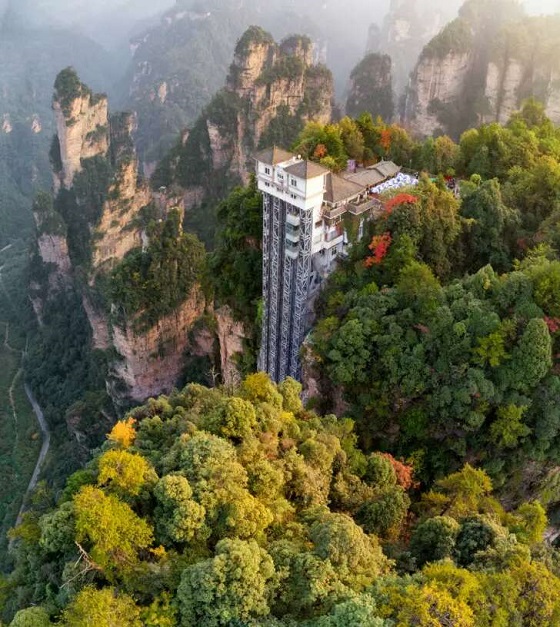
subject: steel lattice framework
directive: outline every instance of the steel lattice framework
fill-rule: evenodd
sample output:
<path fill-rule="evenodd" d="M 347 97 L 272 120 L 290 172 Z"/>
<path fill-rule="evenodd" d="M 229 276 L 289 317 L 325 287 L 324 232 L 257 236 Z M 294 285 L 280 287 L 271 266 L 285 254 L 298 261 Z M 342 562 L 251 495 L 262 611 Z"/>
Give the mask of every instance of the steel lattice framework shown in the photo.
<path fill-rule="evenodd" d="M 299 353 L 305 330 L 305 315 L 308 298 L 311 264 L 313 221 L 313 211 L 298 208 L 270 194 L 263 193 L 263 314 L 261 348 L 259 356 L 259 369 L 267 372 L 274 381 L 280 381 L 289 376 L 299 379 L 300 373 Z M 286 244 L 286 220 L 288 214 L 299 217 L 299 236 L 288 251 Z"/>

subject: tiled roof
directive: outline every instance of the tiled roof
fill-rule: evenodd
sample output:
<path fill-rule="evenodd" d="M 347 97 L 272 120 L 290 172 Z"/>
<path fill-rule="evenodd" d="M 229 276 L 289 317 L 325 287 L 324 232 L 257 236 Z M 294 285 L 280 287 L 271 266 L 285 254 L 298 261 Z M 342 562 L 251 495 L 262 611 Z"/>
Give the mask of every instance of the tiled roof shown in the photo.
<path fill-rule="evenodd" d="M 280 163 L 288 161 L 294 158 L 293 154 L 275 146 L 274 147 L 266 149 L 257 154 L 255 157 L 256 160 L 274 166 Z"/>
<path fill-rule="evenodd" d="M 331 203 L 335 203 L 343 201 L 353 197 L 361 193 L 365 189 L 361 185 L 331 173 L 327 178 L 326 190 L 324 200 Z"/>
<path fill-rule="evenodd" d="M 390 178 L 394 177 L 401 169 L 391 161 L 383 161 L 364 169 L 359 169 L 354 173 L 347 173 L 342 176 L 347 180 L 362 186 L 367 187 L 375 186 Z"/>
<path fill-rule="evenodd" d="M 401 168 L 397 166 L 394 162 L 390 161 L 381 161 L 373 167 L 387 178 L 393 177 L 397 175 Z"/>
<path fill-rule="evenodd" d="M 285 168 L 285 171 L 295 177 L 306 180 L 315 178 L 330 172 L 328 169 L 320 165 L 310 161 L 301 161 Z"/>

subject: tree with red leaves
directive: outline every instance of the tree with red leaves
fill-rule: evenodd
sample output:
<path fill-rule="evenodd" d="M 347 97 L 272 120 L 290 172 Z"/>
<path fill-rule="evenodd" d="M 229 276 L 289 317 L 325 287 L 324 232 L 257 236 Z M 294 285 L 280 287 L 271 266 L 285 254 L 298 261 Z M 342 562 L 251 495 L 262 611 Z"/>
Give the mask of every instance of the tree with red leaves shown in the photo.
<path fill-rule="evenodd" d="M 385 202 L 385 210 L 389 215 L 395 207 L 400 206 L 404 204 L 413 204 L 418 201 L 418 197 L 410 194 L 404 193 L 400 193 Z"/>
<path fill-rule="evenodd" d="M 414 471 L 413 467 L 397 460 L 390 453 L 379 453 L 384 457 L 389 460 L 395 471 L 397 480 L 397 484 L 405 490 L 407 490 L 418 485 L 413 479 Z"/>
<path fill-rule="evenodd" d="M 546 323 L 550 333 L 553 334 L 557 333 L 560 329 L 560 318 L 556 318 L 545 316 L 544 319 L 545 323 Z"/>
<path fill-rule="evenodd" d="M 315 159 L 321 159 L 327 156 L 328 152 L 327 148 L 324 144 L 320 143 L 316 147 L 314 151 L 313 156 Z"/>
<path fill-rule="evenodd" d="M 383 234 L 374 236 L 368 247 L 372 253 L 372 256 L 368 257 L 365 262 L 365 266 L 369 267 L 380 264 L 386 256 L 389 250 L 392 240 L 391 234 L 388 231 Z"/>

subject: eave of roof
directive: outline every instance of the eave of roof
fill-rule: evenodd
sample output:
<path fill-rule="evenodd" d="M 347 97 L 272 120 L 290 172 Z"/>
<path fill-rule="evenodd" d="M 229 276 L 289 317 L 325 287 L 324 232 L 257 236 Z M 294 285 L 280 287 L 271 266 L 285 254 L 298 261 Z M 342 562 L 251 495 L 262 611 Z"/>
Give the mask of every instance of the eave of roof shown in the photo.
<path fill-rule="evenodd" d="M 292 160 L 295 156 L 295 155 L 289 152 L 275 146 L 271 147 L 273 148 L 268 148 L 262 151 L 255 155 L 255 159 L 260 162 L 275 166 L 277 164 Z"/>
<path fill-rule="evenodd" d="M 297 178 L 309 180 L 321 176 L 330 172 L 327 168 L 313 162 L 304 160 L 296 163 L 285 168 L 286 172 Z"/>

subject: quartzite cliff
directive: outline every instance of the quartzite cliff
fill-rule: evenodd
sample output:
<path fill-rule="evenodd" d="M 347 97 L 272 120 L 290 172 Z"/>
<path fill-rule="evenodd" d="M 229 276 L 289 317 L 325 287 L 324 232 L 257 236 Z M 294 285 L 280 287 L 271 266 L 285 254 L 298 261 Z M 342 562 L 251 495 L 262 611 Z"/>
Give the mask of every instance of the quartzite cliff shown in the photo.
<path fill-rule="evenodd" d="M 107 98 L 92 94 L 71 69 L 66 69 L 57 78 L 53 103 L 57 132 L 51 153 L 54 173 L 55 203 L 43 194 L 34 205 L 38 232 L 38 252 L 47 271 L 47 282 L 33 281 L 33 302 L 39 315 L 45 299 L 56 298 L 57 289 L 78 289 L 93 332 L 93 348 L 112 351 L 110 390 L 114 396 L 124 395 L 138 400 L 170 390 L 177 382 L 183 369 L 183 355 L 189 342 L 189 334 L 196 320 L 204 313 L 207 303 L 200 288 L 195 282 L 184 300 L 149 325 L 137 325 L 141 310 L 118 316 L 111 298 L 112 273 L 129 253 L 141 255 L 150 248 L 150 223 L 165 222 L 172 207 L 167 200 L 155 197 L 138 175 L 138 166 L 133 144 L 134 116 L 127 114 L 108 115 Z M 183 235 L 179 228 L 177 238 Z"/>
<path fill-rule="evenodd" d="M 508 3 L 504 0 L 501 14 L 497 3 L 485 16 L 468 11 L 473 2 L 464 5 L 459 18 L 450 24 L 425 47 L 411 78 L 406 100 L 405 121 L 418 135 L 425 136 L 444 132 L 456 137 L 465 129 L 486 122 L 505 123 L 527 98 L 535 97 L 545 104 L 547 114 L 555 124 L 560 122 L 560 66 L 557 55 L 552 52 L 560 46 L 560 18 L 556 16 L 530 18 L 519 14 L 519 5 L 514 12 L 507 11 Z"/>
<path fill-rule="evenodd" d="M 153 178 L 155 187 L 164 186 L 182 190 L 187 217 L 197 208 L 206 207 L 209 200 L 222 197 L 235 184 L 247 181 L 252 170 L 254 153 L 260 146 L 276 144 L 289 146 L 307 121 L 329 122 L 332 116 L 333 80 L 330 71 L 322 65 L 314 64 L 313 43 L 305 36 L 292 36 L 277 44 L 268 33 L 257 27 L 250 27 L 238 42 L 226 85 L 212 100 L 192 128 L 159 167 Z"/>

